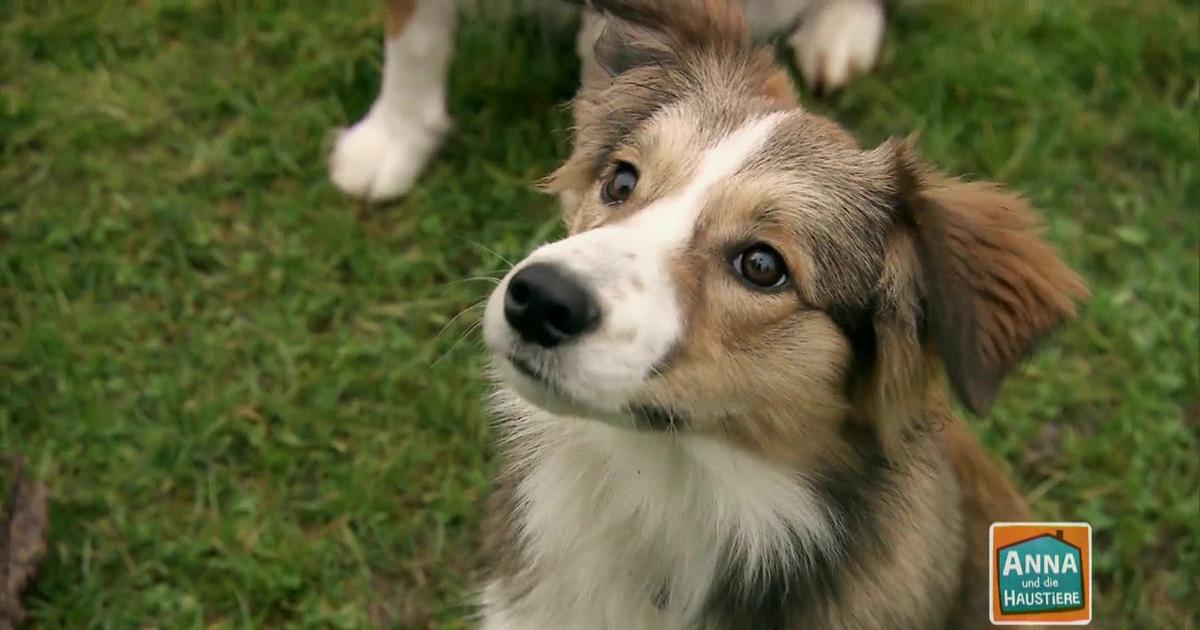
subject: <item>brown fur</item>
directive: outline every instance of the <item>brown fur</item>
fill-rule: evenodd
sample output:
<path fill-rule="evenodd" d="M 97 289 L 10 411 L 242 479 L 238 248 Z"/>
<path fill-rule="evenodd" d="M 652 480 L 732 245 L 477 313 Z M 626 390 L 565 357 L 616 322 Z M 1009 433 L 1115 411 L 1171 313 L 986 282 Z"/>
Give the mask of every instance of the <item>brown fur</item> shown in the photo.
<path fill-rule="evenodd" d="M 685 184 L 696 169 L 694 156 L 722 136 L 770 112 L 790 111 L 756 161 L 710 190 L 690 244 L 673 262 L 688 334 L 649 380 L 636 403 L 671 411 L 672 429 L 708 434 L 829 484 L 831 502 L 846 491 L 845 518 L 855 520 L 862 552 L 834 568 L 830 593 L 815 589 L 812 601 L 787 600 L 781 628 L 982 628 L 987 619 L 987 527 L 994 520 L 1023 520 L 1030 514 L 1022 499 L 949 410 L 942 373 L 965 405 L 982 414 L 990 405 L 1002 380 L 1041 337 L 1074 315 L 1074 302 L 1087 296 L 1083 283 L 1037 235 L 1037 223 L 1027 203 L 990 183 L 960 183 L 920 164 L 906 142 L 894 141 L 864 152 L 844 130 L 825 118 L 795 110 L 788 79 L 762 51 L 750 48 L 736 6 L 724 1 L 664 2 L 596 0 L 594 8 L 612 13 L 609 29 L 597 45 L 597 60 L 609 73 L 588 79 L 573 104 L 576 125 L 573 154 L 543 185 L 574 200 L 563 209 L 570 234 L 624 220 Z M 793 283 L 784 292 L 753 292 L 731 273 L 729 258 L 750 241 L 768 242 L 786 258 Z M 642 175 L 634 196 L 617 209 L 600 204 L 597 192 L 617 160 L 634 164 Z M 511 532 L 494 539 L 500 575 L 521 575 L 519 546 Z M 502 517 L 510 511 L 507 486 L 500 495 Z"/>
<path fill-rule="evenodd" d="M 947 626 L 965 628 L 982 626 L 981 620 L 988 618 L 990 602 L 988 591 L 988 534 L 991 523 L 999 521 L 1021 522 L 1033 520 L 1032 513 L 1023 499 L 1006 479 L 1000 469 L 990 460 L 977 441 L 958 422 L 950 421 L 941 435 L 942 445 L 954 468 L 962 494 L 962 510 L 964 525 L 965 549 L 958 595 L 949 617 L 951 623 Z M 943 412 L 948 418 L 953 413 L 944 405 Z"/>
<path fill-rule="evenodd" d="M 387 39 L 391 39 L 401 34 L 414 13 L 416 6 L 416 0 L 384 0 L 385 8 L 385 34 Z"/>
<path fill-rule="evenodd" d="M 923 264 L 934 336 L 956 394 L 977 414 L 988 410 L 1002 380 L 1042 337 L 1075 314 L 1074 302 L 1089 295 L 1080 277 L 1064 265 L 1049 246 L 1037 236 L 1040 223 L 1022 197 L 1001 191 L 997 185 L 984 182 L 962 183 L 928 171 L 903 151 L 900 157 L 904 190 Z"/>

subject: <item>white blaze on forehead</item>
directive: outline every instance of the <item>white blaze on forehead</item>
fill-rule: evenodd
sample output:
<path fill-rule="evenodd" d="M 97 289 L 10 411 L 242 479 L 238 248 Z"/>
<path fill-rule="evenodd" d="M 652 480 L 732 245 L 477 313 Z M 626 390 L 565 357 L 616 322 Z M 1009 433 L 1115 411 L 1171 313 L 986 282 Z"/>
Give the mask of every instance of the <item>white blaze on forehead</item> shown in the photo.
<path fill-rule="evenodd" d="M 695 224 L 704 206 L 704 198 L 712 187 L 738 172 L 762 147 L 785 114 L 776 112 L 748 123 L 721 139 L 702 154 L 693 177 L 680 191 L 652 203 L 616 227 L 653 230 L 647 235 L 662 243 L 681 244 L 693 234 Z"/>
<path fill-rule="evenodd" d="M 643 208 L 622 221 L 588 231 L 539 248 L 517 266 L 512 273 L 534 262 L 552 263 L 567 270 L 582 281 L 600 302 L 601 318 L 599 328 L 576 341 L 546 352 L 521 343 L 503 322 L 502 303 L 508 280 L 500 284 L 489 303 L 484 336 L 493 350 L 504 357 L 519 349 L 527 361 L 543 368 L 568 400 L 585 408 L 578 413 L 620 412 L 638 392 L 653 369 L 684 336 L 683 318 L 678 299 L 677 281 L 672 274 L 672 259 L 689 243 L 712 187 L 737 173 L 760 151 L 787 113 L 770 113 L 747 123 L 703 149 L 686 184 Z M 679 161 L 689 157 L 687 139 L 702 122 L 672 110 L 659 117 L 659 136 L 651 141 L 655 148 Z M 514 376 L 518 390 L 525 382 L 518 376 Z M 528 390 L 524 394 L 536 399 L 538 391 Z"/>

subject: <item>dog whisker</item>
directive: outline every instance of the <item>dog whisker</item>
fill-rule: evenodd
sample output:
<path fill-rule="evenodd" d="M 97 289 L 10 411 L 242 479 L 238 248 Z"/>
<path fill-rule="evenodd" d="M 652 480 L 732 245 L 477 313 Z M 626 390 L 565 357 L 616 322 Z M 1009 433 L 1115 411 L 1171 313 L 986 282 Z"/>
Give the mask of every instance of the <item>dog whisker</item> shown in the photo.
<path fill-rule="evenodd" d="M 515 266 L 513 262 L 498 252 L 476 241 L 463 237 L 459 237 L 465 242 L 481 250 L 482 251 L 495 257 L 509 266 L 509 268 Z"/>
<path fill-rule="evenodd" d="M 441 286 L 446 287 L 450 287 L 468 283 L 471 282 L 487 282 L 493 285 L 497 285 L 502 281 L 503 277 L 489 276 L 470 276 L 446 282 Z"/>
<path fill-rule="evenodd" d="M 454 352 L 468 336 L 483 326 L 483 322 L 482 318 L 472 324 L 466 331 L 459 336 L 451 347 L 434 361 L 430 365 L 425 372 L 427 373 L 439 364 L 443 360 Z"/>
<path fill-rule="evenodd" d="M 440 340 L 441 336 L 460 318 L 469 313 L 486 307 L 486 303 L 487 297 L 468 306 L 460 311 L 444 324 L 435 336 L 434 341 Z"/>

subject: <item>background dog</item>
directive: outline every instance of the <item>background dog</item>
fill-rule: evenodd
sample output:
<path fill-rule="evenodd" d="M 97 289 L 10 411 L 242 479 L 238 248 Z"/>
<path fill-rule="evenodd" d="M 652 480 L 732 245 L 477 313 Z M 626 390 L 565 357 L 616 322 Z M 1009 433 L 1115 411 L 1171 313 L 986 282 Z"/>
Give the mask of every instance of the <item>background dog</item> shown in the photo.
<path fill-rule="evenodd" d="M 500 383 L 502 471 L 487 527 L 490 569 L 484 600 L 484 628 L 974 628 L 987 623 L 987 529 L 993 521 L 1029 519 L 1026 504 L 953 416 L 944 383 L 974 412 L 987 412 L 1004 377 L 1042 337 L 1073 315 L 1085 285 L 1037 235 L 1038 222 L 1024 201 L 990 183 L 959 183 L 922 164 L 904 141 L 863 150 L 836 123 L 794 107 L 787 77 L 769 51 L 751 46 L 739 8 L 719 0 L 664 2 L 614 0 L 595 4 L 612 12 L 595 48 L 597 68 L 574 101 L 575 131 L 572 156 L 544 184 L 566 198 L 567 238 L 539 248 L 515 266 L 491 295 L 483 322 Z"/>
<path fill-rule="evenodd" d="M 330 158 L 330 175 L 334 183 L 348 195 L 371 201 L 382 201 L 407 193 L 451 124 L 446 111 L 446 74 L 453 46 L 458 7 L 456 0 L 386 0 L 385 59 L 379 96 L 365 118 L 340 135 Z M 759 38 L 786 32 L 799 69 L 812 88 L 839 88 L 856 72 L 866 71 L 875 63 L 884 29 L 884 0 L 743 0 L 750 30 Z M 590 10 L 583 16 L 579 39 L 585 74 L 591 65 L 591 45 L 603 24 Z"/>

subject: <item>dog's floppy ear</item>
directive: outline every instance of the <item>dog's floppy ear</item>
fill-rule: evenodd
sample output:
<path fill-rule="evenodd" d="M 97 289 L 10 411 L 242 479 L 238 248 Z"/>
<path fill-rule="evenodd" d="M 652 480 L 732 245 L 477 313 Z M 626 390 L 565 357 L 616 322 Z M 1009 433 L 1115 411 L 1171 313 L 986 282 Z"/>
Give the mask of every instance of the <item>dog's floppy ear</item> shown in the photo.
<path fill-rule="evenodd" d="M 674 56 L 669 36 L 665 33 L 610 17 L 606 21 L 605 25 L 594 46 L 594 58 L 599 67 L 611 78 L 643 66 L 663 66 L 671 63 Z"/>
<path fill-rule="evenodd" d="M 1040 223 L 1026 201 L 990 182 L 960 182 L 920 166 L 906 143 L 895 143 L 899 219 L 911 228 L 918 267 L 927 339 L 933 343 L 956 395 L 973 413 L 982 414 L 989 410 L 1002 380 L 1030 351 L 1036 343 L 1063 322 L 1075 316 L 1075 302 L 1089 296 L 1081 277 L 1068 268 L 1039 234 Z"/>
<path fill-rule="evenodd" d="M 597 64 L 611 76 L 617 76 L 639 67 L 669 64 L 684 50 L 690 47 L 702 47 L 733 50 L 748 43 L 748 35 L 740 7 L 730 0 L 591 0 L 585 4 L 605 17 L 605 28 L 595 43 L 594 51 Z"/>

